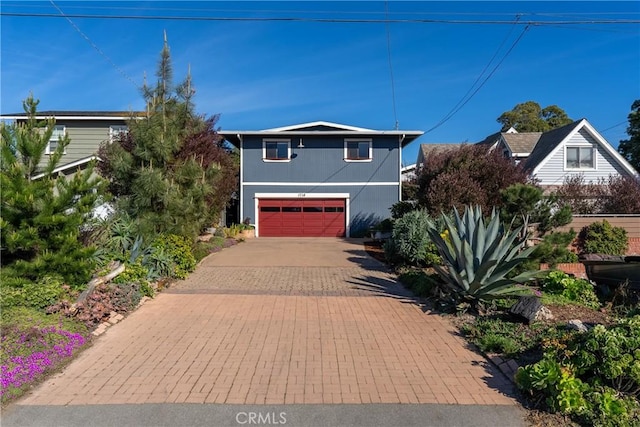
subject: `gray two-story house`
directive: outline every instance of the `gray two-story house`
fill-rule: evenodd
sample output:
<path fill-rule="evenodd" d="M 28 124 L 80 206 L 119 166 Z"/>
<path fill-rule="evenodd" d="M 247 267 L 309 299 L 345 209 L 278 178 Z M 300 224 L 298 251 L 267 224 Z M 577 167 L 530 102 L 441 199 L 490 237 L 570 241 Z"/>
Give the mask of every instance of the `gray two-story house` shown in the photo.
<path fill-rule="evenodd" d="M 223 137 L 240 150 L 240 218 L 255 224 L 257 236 L 268 237 L 284 236 L 345 237 L 361 235 L 372 225 L 390 216 L 390 207 L 401 199 L 402 165 L 402 148 L 424 133 L 420 131 L 391 130 L 381 131 L 321 121 L 258 131 L 236 130 L 219 131 Z"/>

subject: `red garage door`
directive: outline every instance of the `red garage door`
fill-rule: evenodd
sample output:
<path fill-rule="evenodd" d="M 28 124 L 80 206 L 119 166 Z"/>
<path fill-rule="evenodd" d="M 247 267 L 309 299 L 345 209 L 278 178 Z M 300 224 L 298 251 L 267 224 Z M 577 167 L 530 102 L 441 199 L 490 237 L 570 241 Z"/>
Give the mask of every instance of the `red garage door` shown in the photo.
<path fill-rule="evenodd" d="M 259 199 L 258 204 L 258 230 L 259 236 L 266 237 L 343 237 L 345 233 L 345 200 L 341 199 Z"/>

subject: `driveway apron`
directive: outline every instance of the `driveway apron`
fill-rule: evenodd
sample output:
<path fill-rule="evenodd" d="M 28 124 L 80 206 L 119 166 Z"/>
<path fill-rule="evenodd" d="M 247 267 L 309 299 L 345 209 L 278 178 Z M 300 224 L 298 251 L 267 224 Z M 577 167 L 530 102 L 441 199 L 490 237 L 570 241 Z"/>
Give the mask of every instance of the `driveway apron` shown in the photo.
<path fill-rule="evenodd" d="M 48 406 L 159 404 L 283 405 L 332 404 L 422 404 L 451 405 L 462 413 L 465 407 L 507 411 L 508 425 L 519 425 L 521 417 L 511 383 L 485 359 L 468 348 L 447 319 L 431 313 L 396 281 L 394 274 L 363 251 L 362 239 L 261 238 L 251 239 L 205 258 L 187 280 L 177 282 L 106 332 L 63 371 L 48 380 L 16 404 L 14 410 Z M 475 425 L 472 410 L 465 425 Z M 487 425 L 501 425 L 489 420 Z"/>

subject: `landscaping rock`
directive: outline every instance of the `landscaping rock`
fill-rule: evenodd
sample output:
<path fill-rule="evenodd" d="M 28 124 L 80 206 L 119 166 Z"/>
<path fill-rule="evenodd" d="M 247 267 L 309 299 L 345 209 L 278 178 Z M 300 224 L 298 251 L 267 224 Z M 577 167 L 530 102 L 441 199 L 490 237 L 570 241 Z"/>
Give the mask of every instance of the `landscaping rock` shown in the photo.
<path fill-rule="evenodd" d="M 573 319 L 574 320 L 570 320 L 567 324 L 567 327 L 570 329 L 576 330 L 580 332 L 587 332 L 588 330 L 587 326 L 585 325 L 584 324 L 581 320 Z"/>
<path fill-rule="evenodd" d="M 553 319 L 553 316 L 549 309 L 543 306 L 539 299 L 534 296 L 522 296 L 510 309 L 510 313 L 524 319 L 529 323 L 536 321 L 547 320 Z"/>

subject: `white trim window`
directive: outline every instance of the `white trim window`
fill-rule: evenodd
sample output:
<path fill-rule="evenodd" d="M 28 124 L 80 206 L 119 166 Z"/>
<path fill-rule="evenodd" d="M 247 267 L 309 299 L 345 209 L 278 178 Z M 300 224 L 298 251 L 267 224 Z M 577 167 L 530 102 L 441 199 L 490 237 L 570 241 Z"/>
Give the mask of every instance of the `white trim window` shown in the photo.
<path fill-rule="evenodd" d="M 592 146 L 567 146 L 565 149 L 565 169 L 569 170 L 582 169 L 596 169 L 595 148 Z"/>
<path fill-rule="evenodd" d="M 290 161 L 291 157 L 291 141 L 288 139 L 264 139 L 263 142 L 263 161 L 268 162 L 286 162 Z"/>
<path fill-rule="evenodd" d="M 358 139 L 352 138 L 350 139 L 344 139 L 344 160 L 347 162 L 371 162 L 373 153 L 372 148 L 372 139 Z"/>
<path fill-rule="evenodd" d="M 56 151 L 59 141 L 64 138 L 66 133 L 66 129 L 64 125 L 55 125 L 51 136 L 46 147 L 45 152 L 46 155 L 52 154 Z M 66 154 L 66 148 L 63 153 Z"/>
<path fill-rule="evenodd" d="M 126 125 L 111 125 L 109 128 L 109 142 L 112 143 L 116 141 L 117 141 L 121 134 L 122 135 L 128 133 L 128 126 Z"/>

